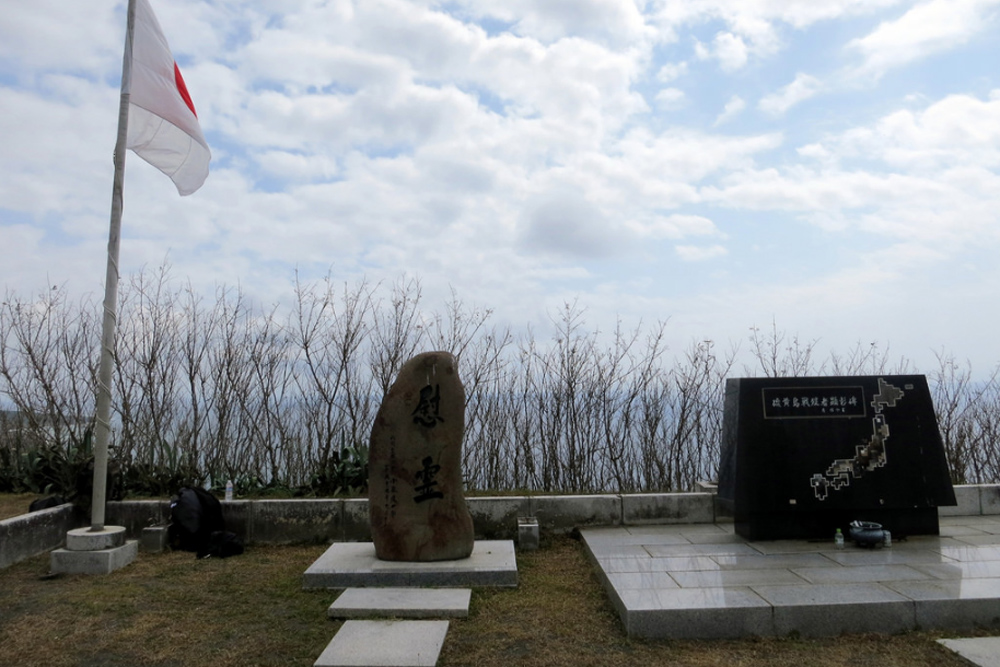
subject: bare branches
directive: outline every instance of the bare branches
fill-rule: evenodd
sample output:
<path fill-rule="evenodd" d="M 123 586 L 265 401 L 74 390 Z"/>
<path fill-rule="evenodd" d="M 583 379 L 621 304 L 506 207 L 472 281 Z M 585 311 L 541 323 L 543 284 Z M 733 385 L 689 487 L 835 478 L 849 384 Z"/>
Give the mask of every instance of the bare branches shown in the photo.
<path fill-rule="evenodd" d="M 520 334 L 492 324 L 492 310 L 463 303 L 455 290 L 440 312 L 424 311 L 420 281 L 404 277 L 386 289 L 363 280 L 353 284 L 295 282 L 292 303 L 263 309 L 237 289 L 219 288 L 209 303 L 189 285 L 175 286 L 166 267 L 131 276 L 122 286 L 115 383 L 114 458 L 132 490 L 161 493 L 182 482 L 221 485 L 232 478 L 241 492 L 280 488 L 332 493 L 363 485 L 367 442 L 377 407 L 403 362 L 428 346 L 455 353 L 466 388 L 466 435 L 462 461 L 469 489 L 575 492 L 691 491 L 699 480 L 714 478 L 718 464 L 725 382 L 739 358 L 738 346 L 721 352 L 713 340 L 697 340 L 668 356 L 666 323 L 628 329 L 620 321 L 610 333 L 588 328 L 583 307 L 569 302 L 553 317 L 554 336 L 540 342 L 529 327 Z M 0 477 L 0 485 L 19 479 L 29 451 L 39 447 L 81 448 L 93 419 L 99 312 L 89 301 L 68 304 L 58 289 L 26 299 L 7 293 L 0 311 L 0 461 L 10 471 Z M 941 352 L 930 380 L 949 464 L 956 481 L 985 482 L 1000 478 L 1000 368 L 984 381 L 975 381 L 970 367 Z M 892 362 L 887 345 L 859 342 L 845 353 L 818 360 L 815 341 L 783 333 L 773 321 L 769 331 L 751 328 L 748 351 L 754 366 L 743 373 L 775 375 L 913 373 L 905 357 Z"/>

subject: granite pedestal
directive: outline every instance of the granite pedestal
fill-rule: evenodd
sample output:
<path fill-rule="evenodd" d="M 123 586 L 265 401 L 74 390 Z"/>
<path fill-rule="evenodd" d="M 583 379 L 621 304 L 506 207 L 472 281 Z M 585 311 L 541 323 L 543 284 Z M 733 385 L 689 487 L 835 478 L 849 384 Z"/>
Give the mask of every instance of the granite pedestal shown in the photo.
<path fill-rule="evenodd" d="M 80 528 L 67 531 L 66 548 L 52 551 L 50 555 L 50 568 L 53 573 L 76 574 L 108 574 L 129 564 L 136 558 L 138 551 L 138 541 L 125 541 L 125 528 L 120 526 L 105 526 L 102 530 L 94 531 L 88 528 Z"/>
<path fill-rule="evenodd" d="M 335 543 L 307 569 L 303 576 L 303 589 L 329 588 L 334 589 L 357 587 L 517 587 L 517 569 L 513 541 L 503 541 L 476 541 L 470 558 L 450 561 L 420 562 L 385 561 L 377 559 L 373 543 Z"/>

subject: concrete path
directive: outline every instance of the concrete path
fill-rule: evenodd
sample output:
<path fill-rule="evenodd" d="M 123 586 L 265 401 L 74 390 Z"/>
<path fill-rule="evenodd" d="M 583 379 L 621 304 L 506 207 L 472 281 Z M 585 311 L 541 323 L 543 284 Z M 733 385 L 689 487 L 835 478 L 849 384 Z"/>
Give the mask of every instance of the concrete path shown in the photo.
<path fill-rule="evenodd" d="M 416 621 L 412 620 L 372 621 L 350 620 L 345 622 L 333 639 L 314 664 L 314 667 L 433 667 L 437 662 L 449 625 L 449 621 Z"/>
<path fill-rule="evenodd" d="M 734 533 L 732 524 L 701 524 L 583 529 L 582 533 L 587 549 L 630 636 L 657 638 L 713 638 L 786 635 L 826 636 L 849 632 L 901 632 L 916 628 L 953 629 L 997 626 L 1000 606 L 1000 516 L 942 517 L 940 536 L 916 536 L 903 541 L 895 539 L 891 548 L 871 550 L 852 546 L 836 551 L 832 538 L 829 542 L 787 541 L 749 542 Z"/>
<path fill-rule="evenodd" d="M 345 590 L 329 608 L 328 616 L 332 618 L 395 618 L 399 619 L 434 618 L 464 618 L 468 616 L 472 589 L 369 588 L 351 588 Z"/>
<path fill-rule="evenodd" d="M 980 667 L 1000 667 L 1000 637 L 987 637 L 985 638 L 951 639 L 938 640 L 941 644 L 960 655 L 971 663 Z"/>
<path fill-rule="evenodd" d="M 378 560 L 372 543 L 335 543 L 309 567 L 303 577 L 303 588 L 346 588 L 328 610 L 330 618 L 365 619 L 346 621 L 314 664 L 318 667 L 425 667 L 436 665 L 449 625 L 448 620 L 400 620 L 458 618 L 468 616 L 472 590 L 455 586 L 517 586 L 517 570 L 513 541 L 476 541 L 471 558 L 455 561 L 429 562 L 391 562 Z"/>

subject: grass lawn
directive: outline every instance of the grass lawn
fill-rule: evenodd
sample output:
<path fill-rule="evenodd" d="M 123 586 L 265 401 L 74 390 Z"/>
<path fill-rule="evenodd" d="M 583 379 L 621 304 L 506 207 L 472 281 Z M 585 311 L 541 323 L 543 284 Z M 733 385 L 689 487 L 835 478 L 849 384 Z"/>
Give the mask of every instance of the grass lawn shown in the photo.
<path fill-rule="evenodd" d="M 337 595 L 331 591 L 302 591 L 301 574 L 327 547 L 326 546 L 252 547 L 244 555 L 224 560 L 196 560 L 190 553 L 141 554 L 135 563 L 109 576 L 63 576 L 47 579 L 48 555 L 37 556 L 0 572 L 0 664 L 24 666 L 135 665 L 163 666 L 311 665 L 341 625 L 326 618 L 326 609 Z M 736 666 L 869 665 L 958 667 L 966 663 L 933 642 L 946 634 L 920 632 L 894 636 L 866 635 L 814 640 L 788 638 L 729 641 L 642 641 L 627 638 L 578 542 L 567 536 L 544 540 L 540 551 L 518 554 L 520 587 L 510 590 L 475 590 L 469 619 L 452 620 L 439 665 L 497 666 L 704 665 Z"/>
<path fill-rule="evenodd" d="M 0 494 L 0 520 L 11 518 L 19 515 L 28 513 L 28 509 L 31 502 L 43 496 L 38 494 L 28 493 L 23 494 Z"/>

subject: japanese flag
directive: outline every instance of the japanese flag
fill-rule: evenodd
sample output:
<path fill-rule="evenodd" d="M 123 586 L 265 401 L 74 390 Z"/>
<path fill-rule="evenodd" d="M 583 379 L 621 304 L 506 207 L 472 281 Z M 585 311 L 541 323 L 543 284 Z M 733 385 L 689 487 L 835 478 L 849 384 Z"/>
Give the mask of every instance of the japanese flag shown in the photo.
<path fill-rule="evenodd" d="M 211 154 L 200 127 L 194 107 L 181 74 L 148 0 L 136 0 L 130 88 L 130 99 L 127 147 L 171 178 L 181 195 L 188 195 L 199 189 L 208 175 Z"/>

